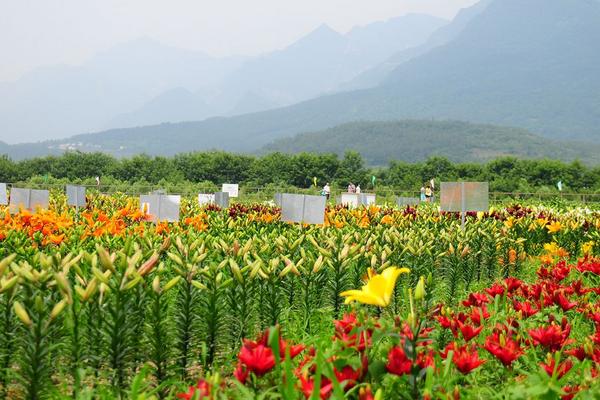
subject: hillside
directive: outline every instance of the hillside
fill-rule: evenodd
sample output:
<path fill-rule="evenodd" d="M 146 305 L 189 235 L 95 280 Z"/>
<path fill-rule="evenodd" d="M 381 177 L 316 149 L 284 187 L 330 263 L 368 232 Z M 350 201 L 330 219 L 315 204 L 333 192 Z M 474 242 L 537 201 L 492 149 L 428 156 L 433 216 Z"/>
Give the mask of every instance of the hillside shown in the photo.
<path fill-rule="evenodd" d="M 520 158 L 549 158 L 570 161 L 577 159 L 587 163 L 595 164 L 600 161 L 600 145 L 592 145 L 585 143 L 552 141 L 519 129 L 477 124 L 455 121 L 433 121 L 405 120 L 385 122 L 355 122 L 316 132 L 306 133 L 275 141 L 261 149 L 262 153 L 277 152 L 292 153 L 307 152 L 344 154 L 348 149 L 358 151 L 365 159 L 369 165 L 385 165 L 391 160 L 401 160 L 409 162 L 417 162 L 432 156 L 442 156 L 456 162 L 482 162 L 504 156 L 514 156 Z"/>
<path fill-rule="evenodd" d="M 388 76 L 395 69 L 402 64 L 410 60 L 425 54 L 435 48 L 446 44 L 456 38 L 462 32 L 472 19 L 485 10 L 492 0 L 482 0 L 469 7 L 460 10 L 456 16 L 450 23 L 443 26 L 433 33 L 425 43 L 399 51 L 380 64 L 363 72 L 351 80 L 340 85 L 339 90 L 346 91 L 371 88 L 380 85 Z"/>
<path fill-rule="evenodd" d="M 453 40 L 401 65 L 379 87 L 324 96 L 283 108 L 226 118 L 213 118 L 202 121 L 159 125 L 129 129 L 116 129 L 93 134 L 75 136 L 67 140 L 28 146 L 27 151 L 41 154 L 65 147 L 89 151 L 103 151 L 121 156 L 139 153 L 170 155 L 183 151 L 217 149 L 242 152 L 255 151 L 274 140 L 300 133 L 320 130 L 355 121 L 382 121 L 408 119 L 458 120 L 523 128 L 548 137 L 600 143 L 600 74 L 596 71 L 600 61 L 597 40 L 600 35 L 600 2 L 593 0 L 495 0 L 473 17 Z M 10 148 L 11 156 L 18 157 L 16 149 Z"/>

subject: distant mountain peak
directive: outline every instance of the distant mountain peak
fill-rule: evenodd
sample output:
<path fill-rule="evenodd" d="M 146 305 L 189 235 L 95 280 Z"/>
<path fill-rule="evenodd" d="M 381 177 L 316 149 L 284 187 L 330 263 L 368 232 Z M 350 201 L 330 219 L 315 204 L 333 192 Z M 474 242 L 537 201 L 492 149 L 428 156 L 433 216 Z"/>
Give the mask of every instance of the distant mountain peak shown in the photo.
<path fill-rule="evenodd" d="M 290 46 L 291 47 L 301 45 L 312 45 L 313 43 L 328 40 L 345 40 L 343 35 L 335 30 L 325 23 L 323 23 L 315 29 Z"/>

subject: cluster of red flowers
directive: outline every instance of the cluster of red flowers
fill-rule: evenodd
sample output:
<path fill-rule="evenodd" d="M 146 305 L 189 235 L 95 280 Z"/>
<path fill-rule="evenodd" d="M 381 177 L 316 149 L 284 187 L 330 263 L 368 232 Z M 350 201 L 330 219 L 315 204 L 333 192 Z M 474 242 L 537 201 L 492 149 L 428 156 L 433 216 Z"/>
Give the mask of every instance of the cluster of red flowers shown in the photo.
<path fill-rule="evenodd" d="M 580 391 L 585 389 L 585 382 L 568 377 L 572 368 L 585 359 L 592 360 L 591 376 L 595 378 L 600 370 L 600 304 L 589 300 L 600 293 L 600 288 L 590 287 L 584 283 L 594 281 L 585 278 L 585 274 L 600 275 L 600 260 L 584 259 L 574 266 L 562 261 L 553 266 L 542 266 L 537 272 L 537 280 L 530 284 L 515 278 L 508 278 L 479 292 L 471 293 L 456 312 L 439 305 L 415 331 L 415 325 L 397 319 L 392 329 L 397 340 L 387 353 L 385 367 L 388 374 L 418 378 L 428 366 L 440 372 L 439 359 L 450 360 L 458 372 L 466 375 L 486 364 L 512 369 L 526 353 L 538 358 L 540 370 L 562 383 L 563 399 L 571 399 Z M 275 355 L 268 341 L 268 330 L 255 341 L 245 340 L 238 356 L 238 365 L 233 375 L 242 383 L 247 383 L 251 376 L 258 378 L 273 370 L 276 364 L 276 357 L 283 361 L 287 355 L 292 359 L 305 351 L 295 370 L 299 389 L 309 399 L 317 384 L 321 399 L 330 398 L 334 391 L 333 377 L 345 392 L 360 384 L 359 400 L 373 399 L 367 376 L 371 357 L 378 357 L 372 346 L 374 332 L 382 328 L 376 319 L 359 320 L 356 314 L 348 313 L 340 320 L 334 321 L 333 352 L 325 360 L 332 369 L 317 379 L 317 351 L 313 348 L 306 350 L 304 344 L 293 345 L 278 337 L 279 355 Z M 579 324 L 578 330 L 591 332 L 582 340 L 576 340 L 572 332 L 571 318 L 580 314 L 585 314 L 590 324 Z M 443 348 L 432 340 L 431 332 L 436 328 L 448 331 L 453 339 Z M 451 397 L 458 398 L 459 393 L 455 391 Z"/>
<path fill-rule="evenodd" d="M 255 376 L 260 377 L 271 371 L 275 367 L 276 363 L 275 356 L 269 344 L 269 338 L 270 330 L 266 330 L 256 341 L 244 340 L 238 356 L 239 361 L 236 369 L 233 375 L 242 383 L 246 383 L 250 373 L 254 374 Z M 279 335 L 278 339 L 279 349 L 279 356 L 281 360 L 284 360 L 289 350 L 289 357 L 293 359 L 305 349 L 305 346 L 301 344 L 297 345 L 292 345 L 288 343 Z"/>
<path fill-rule="evenodd" d="M 348 364 L 333 362 L 342 360 L 331 357 L 326 361 L 336 364 L 333 368 L 333 374 L 343 390 L 348 391 L 363 379 L 368 369 L 368 359 L 366 353 L 371 344 L 372 330 L 362 326 L 354 313 L 345 314 L 343 319 L 334 321 L 335 331 L 333 343 L 340 346 L 340 352 L 346 352 L 360 359 L 360 365 L 356 367 Z M 301 389 L 306 398 L 311 398 L 316 382 L 316 366 L 315 362 L 316 354 L 315 348 L 311 348 L 295 371 L 300 381 Z M 325 376 L 321 376 L 319 393 L 322 399 L 329 398 L 333 392 L 333 382 Z M 370 389 L 361 392 L 361 400 L 373 399 Z"/>
<path fill-rule="evenodd" d="M 593 360 L 596 364 L 591 371 L 593 376 L 597 376 L 600 365 L 600 306 L 589 302 L 588 297 L 583 298 L 590 293 L 600 294 L 600 288 L 584 286 L 581 275 L 575 280 L 565 283 L 573 271 L 600 275 L 600 260 L 584 259 L 574 266 L 562 261 L 551 267 L 543 266 L 537 272 L 538 280 L 531 285 L 514 278 L 509 278 L 486 289 L 481 293 L 472 293 L 462 305 L 468 310 L 456 314 L 449 311 L 441 312 L 436 318 L 441 327 L 450 330 L 457 340 L 461 335 L 465 345 L 460 345 L 458 341 L 451 342 L 443 352 L 442 356 L 452 350 L 454 355 L 452 360 L 461 373 L 466 374 L 486 362 L 479 359 L 477 348 L 485 349 L 505 367 L 509 368 L 529 349 L 547 354 L 546 359 L 538 365 L 551 376 L 561 379 L 574 367 L 574 359 L 581 361 L 587 358 Z M 494 325 L 481 346 L 467 344 L 485 329 L 484 321 L 490 318 L 487 305 L 492 302 L 497 295 L 513 310 L 508 312 L 505 323 Z M 585 313 L 594 324 L 594 334 L 588 337 L 583 345 L 574 346 L 576 342 L 571 336 L 571 325 L 568 320 L 576 313 Z M 570 399 L 582 388 L 568 385 L 562 388 L 566 394 L 563 398 Z M 529 319 L 545 310 L 546 317 L 537 319 L 537 323 Z M 540 319 L 546 319 L 542 326 L 538 325 Z M 556 314 L 563 315 L 557 319 Z"/>

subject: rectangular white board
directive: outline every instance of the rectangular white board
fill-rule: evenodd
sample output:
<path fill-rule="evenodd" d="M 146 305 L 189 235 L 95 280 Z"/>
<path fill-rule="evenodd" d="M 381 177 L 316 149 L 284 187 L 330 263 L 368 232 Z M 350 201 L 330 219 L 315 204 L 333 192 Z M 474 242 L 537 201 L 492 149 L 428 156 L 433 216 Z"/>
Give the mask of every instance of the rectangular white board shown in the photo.
<path fill-rule="evenodd" d="M 198 202 L 200 206 L 203 206 L 216 203 L 215 202 L 215 195 L 213 194 L 207 194 L 202 193 L 198 194 Z"/>
<path fill-rule="evenodd" d="M 352 193 L 342 193 L 339 199 L 339 203 L 338 204 L 342 205 L 347 206 L 350 208 L 355 208 L 359 206 L 359 195 Z"/>
<path fill-rule="evenodd" d="M 5 183 L 0 183 L 0 205 L 7 205 L 8 203 L 7 191 L 7 187 Z"/>
<path fill-rule="evenodd" d="M 228 192 L 218 192 L 216 193 L 215 194 L 215 204 L 222 208 L 228 208 L 229 206 L 229 199 L 230 197 Z"/>
<path fill-rule="evenodd" d="M 229 198 L 237 198 L 239 193 L 239 185 L 237 184 L 223 184 L 222 187 L 222 192 L 225 192 L 229 194 Z"/>
<path fill-rule="evenodd" d="M 312 224 L 323 224 L 325 215 L 326 198 L 323 196 L 314 196 L 294 194 L 282 194 L 281 199 L 281 221 L 286 222 Z"/>
<path fill-rule="evenodd" d="M 281 193 L 278 193 L 274 194 L 274 202 L 277 207 L 281 207 L 282 203 L 282 195 Z"/>
<path fill-rule="evenodd" d="M 326 202 L 326 198 L 323 196 L 315 196 L 307 195 L 303 197 L 305 198 L 304 210 L 303 223 L 308 224 L 320 224 L 324 224 Z"/>
<path fill-rule="evenodd" d="M 47 209 L 49 204 L 49 191 L 45 190 L 41 190 L 17 188 L 12 188 L 10 194 L 10 198 L 9 211 L 14 214 L 19 212 L 20 209 L 24 209 L 33 212 L 39 209 Z"/>
<path fill-rule="evenodd" d="M 82 207 L 86 207 L 86 189 L 84 186 L 68 185 L 66 187 L 67 202 L 69 206 Z"/>
<path fill-rule="evenodd" d="M 281 194 L 281 220 L 285 222 L 300 223 L 303 221 L 304 207 L 304 195 L 292 194 Z"/>
<path fill-rule="evenodd" d="M 151 217 L 151 221 L 156 223 L 161 222 L 178 222 L 180 209 L 181 196 L 177 195 L 140 195 L 140 210 L 144 212 Z"/>
<path fill-rule="evenodd" d="M 440 188 L 440 207 L 442 211 L 452 212 L 489 211 L 489 182 L 442 182 Z"/>
<path fill-rule="evenodd" d="M 359 197 L 359 204 L 363 206 L 368 206 L 377 204 L 376 203 L 376 194 L 362 193 L 358 195 Z"/>

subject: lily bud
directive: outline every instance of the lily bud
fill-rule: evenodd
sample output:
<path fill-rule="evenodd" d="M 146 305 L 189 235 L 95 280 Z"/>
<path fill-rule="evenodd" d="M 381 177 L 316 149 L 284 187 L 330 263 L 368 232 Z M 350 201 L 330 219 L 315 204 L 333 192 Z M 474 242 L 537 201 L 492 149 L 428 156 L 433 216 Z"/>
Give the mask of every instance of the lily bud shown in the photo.
<path fill-rule="evenodd" d="M 0 276 L 2 276 L 3 275 L 5 270 L 12 262 L 16 258 L 16 254 L 12 254 L 0 261 Z"/>
<path fill-rule="evenodd" d="M 67 299 L 63 299 L 54 306 L 50 314 L 50 319 L 52 320 L 56 318 L 64 309 L 67 304 Z"/>
<path fill-rule="evenodd" d="M 32 322 L 26 310 L 19 301 L 15 301 L 13 305 L 15 313 L 20 320 L 27 326 L 31 326 Z"/>
<path fill-rule="evenodd" d="M 152 284 L 152 288 L 155 293 L 160 294 L 161 292 L 160 283 L 160 279 L 157 275 L 153 280 Z"/>
<path fill-rule="evenodd" d="M 425 281 L 424 276 L 421 276 L 418 283 L 417 283 L 414 294 L 414 298 L 418 301 L 423 299 L 424 298 L 426 294 L 425 287 Z"/>
<path fill-rule="evenodd" d="M 323 264 L 323 257 L 324 256 L 320 255 L 315 262 L 313 268 L 312 272 L 315 273 L 317 273 L 321 268 Z"/>
<path fill-rule="evenodd" d="M 176 254 L 169 252 L 168 251 L 167 255 L 170 259 L 176 263 L 177 265 L 182 266 L 184 265 L 183 260 Z"/>
<path fill-rule="evenodd" d="M 7 280 L 6 281 L 3 277 L 0 283 L 0 293 L 2 293 L 8 290 L 9 290 L 16 285 L 19 279 L 19 278 L 18 274 Z"/>
<path fill-rule="evenodd" d="M 178 277 L 173 278 L 165 284 L 164 289 L 163 287 L 163 292 L 165 292 L 172 288 L 173 287 L 180 281 L 181 277 L 180 276 L 176 276 Z"/>

